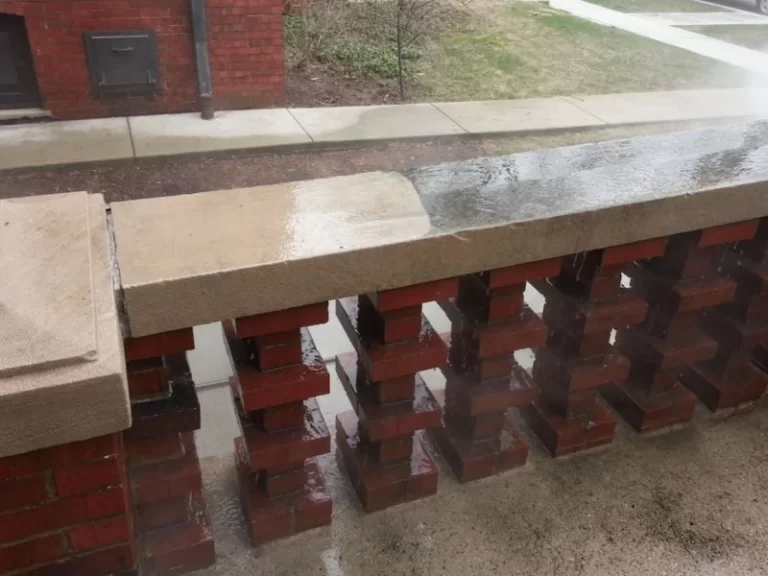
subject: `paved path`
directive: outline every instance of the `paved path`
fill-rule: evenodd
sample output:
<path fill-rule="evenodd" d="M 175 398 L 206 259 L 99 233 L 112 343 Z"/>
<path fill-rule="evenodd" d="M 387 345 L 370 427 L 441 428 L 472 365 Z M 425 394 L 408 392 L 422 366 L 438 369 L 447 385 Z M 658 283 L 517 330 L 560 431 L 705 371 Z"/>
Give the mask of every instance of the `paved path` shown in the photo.
<path fill-rule="evenodd" d="M 708 26 L 731 25 L 768 25 L 768 17 L 753 13 L 738 11 L 731 12 L 684 12 L 680 13 L 668 12 L 640 13 L 631 13 L 634 15 L 656 23 L 668 26 Z"/>
<path fill-rule="evenodd" d="M 732 89 L 618 94 L 495 101 L 356 107 L 247 110 L 220 112 L 213 121 L 204 121 L 196 114 L 176 114 L 0 126 L 0 170 L 121 160 L 127 160 L 251 149 L 271 150 L 301 147 L 305 148 L 466 135 L 520 134 L 645 123 L 768 116 L 768 91 Z"/>
<path fill-rule="evenodd" d="M 579 17 L 605 25 L 611 26 L 670 45 L 735 66 L 742 68 L 763 76 L 768 76 L 768 54 L 695 33 L 670 26 L 646 18 L 639 14 L 623 13 L 580 0 L 551 0 L 550 5 L 554 8 L 562 10 Z"/>

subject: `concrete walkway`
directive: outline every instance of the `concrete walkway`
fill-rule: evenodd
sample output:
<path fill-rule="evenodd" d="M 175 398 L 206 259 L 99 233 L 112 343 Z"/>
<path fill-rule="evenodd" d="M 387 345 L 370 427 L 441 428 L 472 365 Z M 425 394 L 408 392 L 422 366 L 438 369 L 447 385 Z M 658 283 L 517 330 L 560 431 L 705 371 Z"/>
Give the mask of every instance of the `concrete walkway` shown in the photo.
<path fill-rule="evenodd" d="M 640 13 L 633 13 L 633 15 L 667 26 L 705 26 L 736 25 L 768 25 L 768 17 L 753 13 L 733 11 L 735 12 L 684 12 L 680 13 L 666 12 Z"/>
<path fill-rule="evenodd" d="M 611 26 L 707 57 L 745 69 L 762 76 L 768 76 L 768 54 L 736 45 L 730 43 L 663 24 L 655 20 L 646 18 L 642 14 L 623 13 L 581 0 L 550 0 L 550 6 L 588 20 L 604 25 Z"/>
<path fill-rule="evenodd" d="M 644 123 L 768 116 L 768 90 L 733 89 L 619 94 L 512 100 L 382 106 L 298 109 L 269 109 L 220 112 L 213 121 L 202 121 L 197 114 L 160 115 L 4 126 L 0 127 L 0 170 L 162 157 L 235 151 L 247 149 L 278 150 L 293 147 L 311 148 L 413 139 L 531 133 Z"/>

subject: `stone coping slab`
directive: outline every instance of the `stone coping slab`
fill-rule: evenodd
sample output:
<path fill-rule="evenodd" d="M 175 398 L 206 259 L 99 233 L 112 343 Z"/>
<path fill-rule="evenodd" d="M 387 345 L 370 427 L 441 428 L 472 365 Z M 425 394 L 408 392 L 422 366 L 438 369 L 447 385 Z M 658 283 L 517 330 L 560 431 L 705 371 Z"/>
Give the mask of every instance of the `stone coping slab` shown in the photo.
<path fill-rule="evenodd" d="M 27 269 L 2 280 L 0 295 L 0 337 L 4 352 L 8 338 L 19 338 L 15 369 L 0 375 L 0 457 L 109 434 L 131 427 L 131 420 L 122 344 L 113 287 L 105 204 L 102 196 L 74 193 L 10 200 L 0 205 L 0 227 L 24 232 L 26 241 L 20 242 L 15 234 L 2 233 L 0 240 L 13 239 L 9 244 L 0 243 L 0 271 L 13 272 L 12 265 L 23 267 L 23 257 L 30 259 Z M 22 289 L 28 289 L 27 302 L 22 303 Z M 26 353 L 29 365 L 24 365 L 21 353 Z M 43 282 L 44 286 L 32 287 L 32 281 Z M 46 281 L 41 272 L 46 270 L 50 278 Z M 52 251 L 47 255 L 42 250 L 47 247 Z M 40 323 L 48 317 L 48 325 Z M 21 333 L 28 326 L 28 335 Z"/>
<path fill-rule="evenodd" d="M 135 337 L 224 319 L 265 312 L 616 245 L 768 215 L 768 122 L 754 122 L 732 126 L 541 151 L 426 167 L 403 174 L 376 173 L 262 187 L 113 203 L 114 230 L 128 326 Z"/>
<path fill-rule="evenodd" d="M 92 285 L 91 241 L 87 192 L 79 192 L 26 199 L 0 200 L 0 246 L 2 250 L 0 267 L 0 377 L 93 359 L 97 352 L 95 313 Z"/>

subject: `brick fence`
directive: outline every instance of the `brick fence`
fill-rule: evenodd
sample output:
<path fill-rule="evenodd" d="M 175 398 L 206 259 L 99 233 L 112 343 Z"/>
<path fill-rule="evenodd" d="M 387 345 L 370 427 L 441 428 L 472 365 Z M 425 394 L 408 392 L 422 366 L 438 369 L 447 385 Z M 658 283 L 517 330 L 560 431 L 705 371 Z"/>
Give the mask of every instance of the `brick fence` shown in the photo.
<path fill-rule="evenodd" d="M 93 385 L 94 375 L 76 352 L 90 350 L 88 338 L 51 347 L 60 357 L 53 366 L 35 350 L 1 364 L 0 431 L 0 574 L 171 574 L 204 567 L 216 560 L 193 433 L 200 425 L 200 407 L 184 354 L 195 346 L 191 325 L 219 320 L 235 374 L 229 385 L 240 431 L 233 444 L 233 462 L 253 546 L 330 524 L 333 504 L 317 457 L 332 451 L 367 513 L 428 497 L 439 490 L 439 472 L 424 444 L 434 442 L 461 483 L 486 478 L 526 464 L 532 436 L 554 457 L 611 446 L 619 418 L 641 433 L 675 430 L 692 422 L 699 401 L 719 419 L 751 410 L 765 393 L 768 380 L 768 124 L 756 124 L 516 155 L 419 169 L 407 174 L 379 173 L 241 190 L 112 203 L 109 232 L 116 248 L 109 262 L 103 204 L 85 193 L 1 202 L 0 244 L 14 247 L 0 259 L 0 288 L 15 316 L 39 314 L 38 296 L 54 302 L 65 292 L 69 296 L 42 336 L 100 308 L 96 351 L 110 368 L 91 393 L 94 407 L 132 414 L 131 426 L 95 419 L 93 405 L 62 399 L 59 412 L 38 409 L 58 388 Z M 329 374 L 306 327 L 327 322 L 329 298 L 355 352 L 336 358 L 334 367 L 353 407 L 327 426 L 315 397 L 329 392 Z M 438 334 L 421 310 L 427 302 L 438 302 L 450 321 L 450 331 Z M 78 265 L 91 266 L 94 283 L 72 288 L 64 272 Z M 446 378 L 445 392 L 431 392 L 419 373 L 438 367 Z M 60 274 L 52 274 L 45 256 L 57 245 Z M 21 260 L 34 263 L 9 280 L 2 274 Z M 120 390 L 122 400 L 99 404 L 106 387 Z M 10 322 L 0 327 L 7 342 L 21 329 Z M 65 427 L 84 418 L 91 434 Z M 120 334 L 114 354 L 103 337 Z M 91 229 L 91 251 L 80 233 Z M 76 217 L 89 204 L 92 218 Z M 663 159 L 658 150 L 676 151 Z"/>

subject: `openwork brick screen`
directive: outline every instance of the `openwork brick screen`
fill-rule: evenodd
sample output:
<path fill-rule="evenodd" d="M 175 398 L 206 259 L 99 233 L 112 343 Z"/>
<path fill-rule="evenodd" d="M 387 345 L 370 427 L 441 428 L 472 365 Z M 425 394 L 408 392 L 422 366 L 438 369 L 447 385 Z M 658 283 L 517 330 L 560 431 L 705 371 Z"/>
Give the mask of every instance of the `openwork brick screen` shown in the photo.
<path fill-rule="evenodd" d="M 469 482 L 525 466 L 530 449 L 559 457 L 599 448 L 609 450 L 621 418 L 639 434 L 674 431 L 692 421 L 700 403 L 719 419 L 753 409 L 767 390 L 768 376 L 768 165 L 742 160 L 735 172 L 708 172 L 716 158 L 766 158 L 768 129 L 759 125 L 572 148 L 423 169 L 407 175 L 375 174 L 316 182 L 113 204 L 112 209 L 118 291 L 132 425 L 124 431 L 101 427 L 101 436 L 9 454 L 0 460 L 0 575 L 41 567 L 97 576 L 113 573 L 170 574 L 208 566 L 216 559 L 194 434 L 200 426 L 200 406 L 184 353 L 194 348 L 193 325 L 219 320 L 234 370 L 230 390 L 240 432 L 233 445 L 233 460 L 251 541 L 254 546 L 332 523 L 333 502 L 317 458 L 332 451 L 366 513 L 434 495 L 442 481 L 433 454 L 441 454 L 459 482 Z M 329 321 L 329 304 L 355 350 L 324 363 L 307 328 Z M 329 393 L 334 371 L 353 408 L 326 423 L 315 398 Z M 424 313 L 424 304 L 436 302 L 449 320 L 450 330 L 437 330 Z M 438 368 L 446 388 L 431 390 L 423 373 Z M 677 158 L 665 163 L 654 154 L 659 149 L 675 149 Z M 249 232 L 255 214 L 264 214 L 264 228 Z M 659 162 L 649 177 L 647 159 Z"/>

